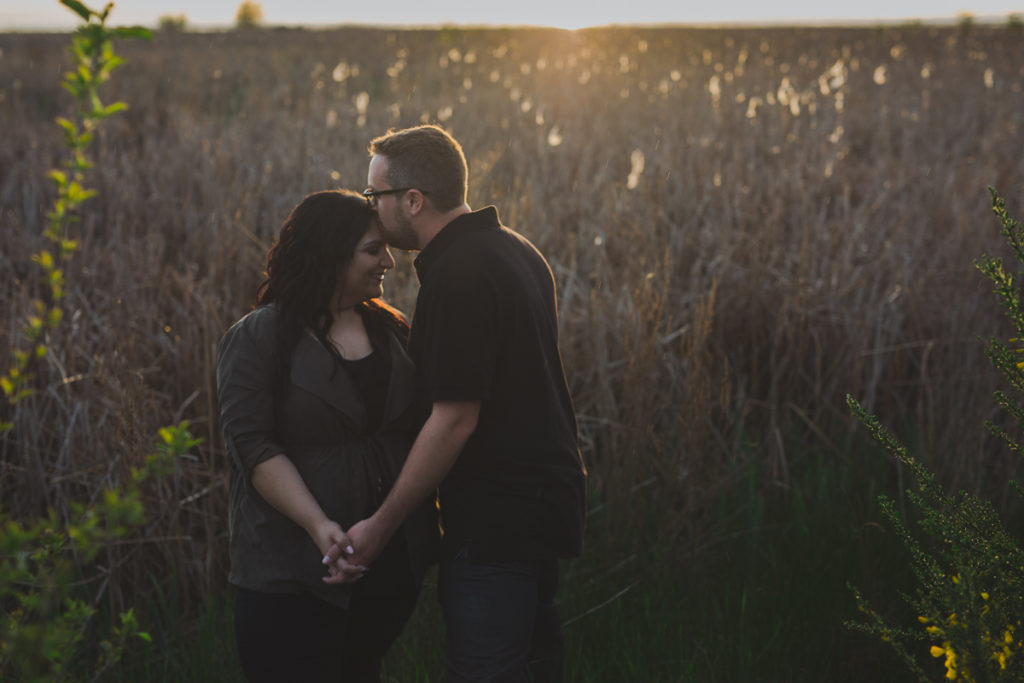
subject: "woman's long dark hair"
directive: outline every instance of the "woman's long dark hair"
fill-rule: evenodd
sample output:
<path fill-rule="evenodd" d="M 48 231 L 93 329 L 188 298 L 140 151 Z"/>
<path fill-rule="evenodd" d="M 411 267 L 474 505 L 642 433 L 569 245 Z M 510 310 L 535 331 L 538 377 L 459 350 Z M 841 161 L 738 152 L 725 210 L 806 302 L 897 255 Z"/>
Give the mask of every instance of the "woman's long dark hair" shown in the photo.
<path fill-rule="evenodd" d="M 331 304 L 345 267 L 352 259 L 357 245 L 376 219 L 375 214 L 361 195 L 350 190 L 328 190 L 307 195 L 288 215 L 267 255 L 266 277 L 258 287 L 256 305 L 276 304 L 281 323 L 278 347 L 282 356 L 276 365 L 282 373 L 281 382 L 288 376 L 288 360 L 304 329 L 311 330 L 329 352 L 337 356 L 337 352 L 328 339 L 328 333 L 334 320 Z M 403 341 L 407 340 L 408 326 L 399 312 L 378 299 L 361 304 L 365 312 L 377 318 L 398 334 Z"/>

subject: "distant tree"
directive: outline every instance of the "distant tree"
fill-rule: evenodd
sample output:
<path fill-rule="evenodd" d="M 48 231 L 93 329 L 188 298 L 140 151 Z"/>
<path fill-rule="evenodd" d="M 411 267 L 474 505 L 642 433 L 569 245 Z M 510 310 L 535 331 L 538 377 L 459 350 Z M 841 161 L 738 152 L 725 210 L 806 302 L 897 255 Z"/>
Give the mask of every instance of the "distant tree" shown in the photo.
<path fill-rule="evenodd" d="M 184 32 L 187 28 L 187 18 L 185 14 L 165 14 L 158 17 L 158 30 L 162 32 L 173 33 L 177 33 Z"/>
<path fill-rule="evenodd" d="M 1007 28 L 1014 31 L 1021 31 L 1024 27 L 1024 19 L 1020 14 L 1014 13 L 1008 14 L 1007 23 Z"/>
<path fill-rule="evenodd" d="M 236 28 L 244 29 L 257 27 L 263 23 L 264 17 L 262 6 L 258 2 L 244 1 L 238 7 L 235 18 Z"/>
<path fill-rule="evenodd" d="M 964 11 L 957 13 L 957 24 L 962 33 L 969 33 L 974 26 L 976 20 L 973 13 Z"/>

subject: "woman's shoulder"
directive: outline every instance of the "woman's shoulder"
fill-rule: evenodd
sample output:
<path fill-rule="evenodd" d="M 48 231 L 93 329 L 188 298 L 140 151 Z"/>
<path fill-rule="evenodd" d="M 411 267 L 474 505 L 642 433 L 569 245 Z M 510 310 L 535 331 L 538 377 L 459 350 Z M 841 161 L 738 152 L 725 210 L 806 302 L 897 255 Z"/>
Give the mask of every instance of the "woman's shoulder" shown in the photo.
<path fill-rule="evenodd" d="M 255 334 L 274 330 L 279 323 L 280 315 L 275 304 L 258 306 L 238 320 L 229 329 L 229 333 L 233 330 L 244 330 L 248 333 Z"/>
<path fill-rule="evenodd" d="M 231 347 L 236 348 L 254 345 L 265 347 L 268 352 L 277 340 L 279 329 L 280 314 L 273 304 L 257 307 L 235 322 L 224 334 L 220 343 L 221 350 Z"/>

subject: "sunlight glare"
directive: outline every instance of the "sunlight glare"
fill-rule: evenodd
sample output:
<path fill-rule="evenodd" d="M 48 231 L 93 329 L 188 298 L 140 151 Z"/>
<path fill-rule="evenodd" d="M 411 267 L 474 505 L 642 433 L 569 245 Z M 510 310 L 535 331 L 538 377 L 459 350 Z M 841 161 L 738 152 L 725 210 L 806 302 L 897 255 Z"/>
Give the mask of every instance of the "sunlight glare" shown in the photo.
<path fill-rule="evenodd" d="M 636 149 L 631 154 L 631 170 L 627 180 L 627 189 L 634 189 L 638 186 L 640 176 L 643 172 L 645 164 L 645 157 L 642 150 Z"/>

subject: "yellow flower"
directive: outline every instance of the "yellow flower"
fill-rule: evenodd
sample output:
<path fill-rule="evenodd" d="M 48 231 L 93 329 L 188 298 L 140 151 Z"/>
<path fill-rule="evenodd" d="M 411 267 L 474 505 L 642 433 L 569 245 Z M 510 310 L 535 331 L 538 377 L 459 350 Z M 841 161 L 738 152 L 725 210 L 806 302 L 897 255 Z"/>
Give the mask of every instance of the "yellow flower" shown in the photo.
<path fill-rule="evenodd" d="M 926 628 L 926 632 L 932 635 L 941 635 L 943 632 L 941 628 L 936 626 L 930 626 Z"/>
<path fill-rule="evenodd" d="M 1004 635 L 1004 640 L 1007 644 L 1011 644 L 1014 642 L 1012 632 L 1012 626 L 1009 626 L 1006 631 Z"/>
<path fill-rule="evenodd" d="M 986 592 L 982 592 L 981 595 L 982 599 L 987 601 L 988 599 L 989 601 L 990 594 Z"/>
<path fill-rule="evenodd" d="M 942 646 L 931 646 L 930 653 L 933 657 L 938 658 L 946 655 L 945 665 L 947 670 L 945 677 L 950 680 L 956 679 L 957 675 L 957 657 L 949 641 L 945 641 Z"/>

